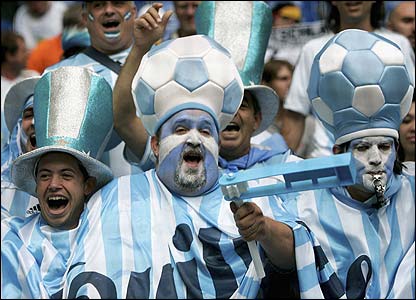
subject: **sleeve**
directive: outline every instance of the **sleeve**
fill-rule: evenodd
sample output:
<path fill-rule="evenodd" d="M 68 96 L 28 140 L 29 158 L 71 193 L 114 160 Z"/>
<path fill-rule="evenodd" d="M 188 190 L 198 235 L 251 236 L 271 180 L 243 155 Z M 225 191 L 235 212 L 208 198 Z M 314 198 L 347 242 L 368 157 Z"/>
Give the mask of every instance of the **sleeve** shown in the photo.
<path fill-rule="evenodd" d="M 136 166 L 138 167 L 144 172 L 150 169 L 155 167 L 156 159 L 151 149 L 151 145 L 150 143 L 151 137 L 149 136 L 147 140 L 145 151 L 142 157 L 140 158 L 135 155 L 126 144 L 123 151 L 123 153 L 124 159 L 131 164 Z"/>
<path fill-rule="evenodd" d="M 310 69 L 312 65 L 313 60 L 314 52 L 311 48 L 308 42 L 302 49 L 299 59 L 294 71 L 291 85 L 289 89 L 288 95 L 284 103 L 284 108 L 288 110 L 294 111 L 306 116 L 310 113 L 311 107 L 309 99 L 307 93 L 307 88 L 309 80 L 310 74 Z"/>
<path fill-rule="evenodd" d="M 26 247 L 15 231 L 11 229 L 5 221 L 2 221 L 1 228 L 2 239 L 1 243 L 2 247 L 1 252 L 1 299 L 33 299 L 50 298 L 42 283 L 41 271 L 35 259 Z"/>

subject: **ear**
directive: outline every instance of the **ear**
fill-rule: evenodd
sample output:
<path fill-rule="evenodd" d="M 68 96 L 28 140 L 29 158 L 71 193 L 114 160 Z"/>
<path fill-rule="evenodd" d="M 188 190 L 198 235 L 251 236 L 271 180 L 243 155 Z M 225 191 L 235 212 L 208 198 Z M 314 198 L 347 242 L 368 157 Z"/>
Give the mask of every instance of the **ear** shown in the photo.
<path fill-rule="evenodd" d="M 340 146 L 335 144 L 332 149 L 332 150 L 334 154 L 338 154 L 342 153 L 342 150 Z"/>
<path fill-rule="evenodd" d="M 87 196 L 91 194 L 95 189 L 97 185 L 97 181 L 95 177 L 89 177 L 86 181 L 84 187 L 84 195 Z"/>
<path fill-rule="evenodd" d="M 159 140 L 156 136 L 152 136 L 151 139 L 151 148 L 156 158 L 158 158 L 159 152 Z"/>
<path fill-rule="evenodd" d="M 260 110 L 259 112 L 254 115 L 255 122 L 254 124 L 254 128 L 253 132 L 258 129 L 261 123 L 262 119 L 262 114 Z"/>

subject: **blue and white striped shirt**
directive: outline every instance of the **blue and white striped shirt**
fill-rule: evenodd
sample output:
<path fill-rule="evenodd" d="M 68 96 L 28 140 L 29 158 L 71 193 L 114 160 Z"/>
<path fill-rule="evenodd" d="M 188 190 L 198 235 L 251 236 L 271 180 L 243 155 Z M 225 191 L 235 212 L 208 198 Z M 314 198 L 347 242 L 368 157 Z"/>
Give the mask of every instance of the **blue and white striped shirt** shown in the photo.
<path fill-rule="evenodd" d="M 389 204 L 379 209 L 371 207 L 372 198 L 363 203 L 352 199 L 345 188 L 340 187 L 331 189 L 317 190 L 299 194 L 294 194 L 286 199 L 284 205 L 292 213 L 304 222 L 307 227 L 313 232 L 320 245 L 324 258 L 330 262 L 342 284 L 342 288 L 346 293 L 347 298 L 411 298 L 415 298 L 415 269 L 414 254 L 415 232 L 415 198 L 414 179 L 414 175 L 393 176 L 385 195 L 390 200 Z M 298 269 L 316 268 L 306 264 L 301 268 L 300 261 L 297 256 L 297 264 L 299 281 L 309 282 L 309 277 L 305 275 Z M 301 289 L 301 296 L 310 291 L 306 284 L 304 289 Z M 398 271 L 407 269 L 406 273 Z M 314 282 L 309 283 L 313 286 Z"/>

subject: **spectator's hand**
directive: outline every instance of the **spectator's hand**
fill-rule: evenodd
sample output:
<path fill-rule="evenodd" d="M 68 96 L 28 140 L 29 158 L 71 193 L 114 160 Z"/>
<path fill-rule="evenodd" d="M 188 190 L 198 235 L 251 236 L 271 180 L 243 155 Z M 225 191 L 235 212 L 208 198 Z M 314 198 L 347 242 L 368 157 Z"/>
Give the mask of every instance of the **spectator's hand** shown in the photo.
<path fill-rule="evenodd" d="M 266 234 L 266 228 L 267 224 L 266 219 L 261 210 L 255 203 L 250 202 L 246 202 L 239 207 L 232 201 L 229 206 L 234 214 L 234 219 L 241 235 L 246 241 L 250 241 L 254 240 L 261 241 L 265 238 Z"/>
<path fill-rule="evenodd" d="M 173 11 L 169 10 L 160 18 L 158 11 L 164 5 L 161 3 L 154 3 L 144 14 L 135 20 L 134 33 L 135 45 L 140 48 L 147 52 L 151 47 L 155 43 L 162 38 L 167 24 L 169 19 L 173 13 Z"/>

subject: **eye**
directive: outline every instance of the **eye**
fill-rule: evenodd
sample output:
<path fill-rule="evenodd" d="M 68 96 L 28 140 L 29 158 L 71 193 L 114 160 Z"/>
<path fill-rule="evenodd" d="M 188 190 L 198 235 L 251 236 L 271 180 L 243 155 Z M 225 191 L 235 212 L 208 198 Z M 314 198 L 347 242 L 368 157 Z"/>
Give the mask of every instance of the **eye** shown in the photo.
<path fill-rule="evenodd" d="M 175 130 L 175 134 L 180 135 L 186 134 L 188 131 L 188 129 L 182 126 L 178 126 Z"/>
<path fill-rule="evenodd" d="M 369 149 L 369 146 L 367 145 L 357 145 L 354 149 L 360 152 L 363 152 Z"/>
<path fill-rule="evenodd" d="M 383 144 L 379 144 L 378 147 L 379 149 L 383 151 L 387 151 L 391 149 L 391 144 L 389 143 L 381 143 Z"/>
<path fill-rule="evenodd" d="M 38 173 L 37 177 L 38 179 L 39 180 L 44 181 L 49 179 L 50 178 L 50 174 L 48 173 Z"/>
<path fill-rule="evenodd" d="M 201 129 L 200 132 L 203 136 L 211 136 L 211 131 L 208 129 Z"/>
<path fill-rule="evenodd" d="M 411 122 L 412 120 L 411 116 L 409 115 L 408 115 L 403 119 L 402 123 L 405 124 L 407 124 Z"/>
<path fill-rule="evenodd" d="M 24 111 L 23 115 L 23 119 L 28 119 L 33 117 L 33 110 L 27 110 L 25 111 Z"/>
<path fill-rule="evenodd" d="M 62 174 L 62 178 L 65 180 L 70 180 L 75 176 L 70 172 L 66 172 Z"/>

